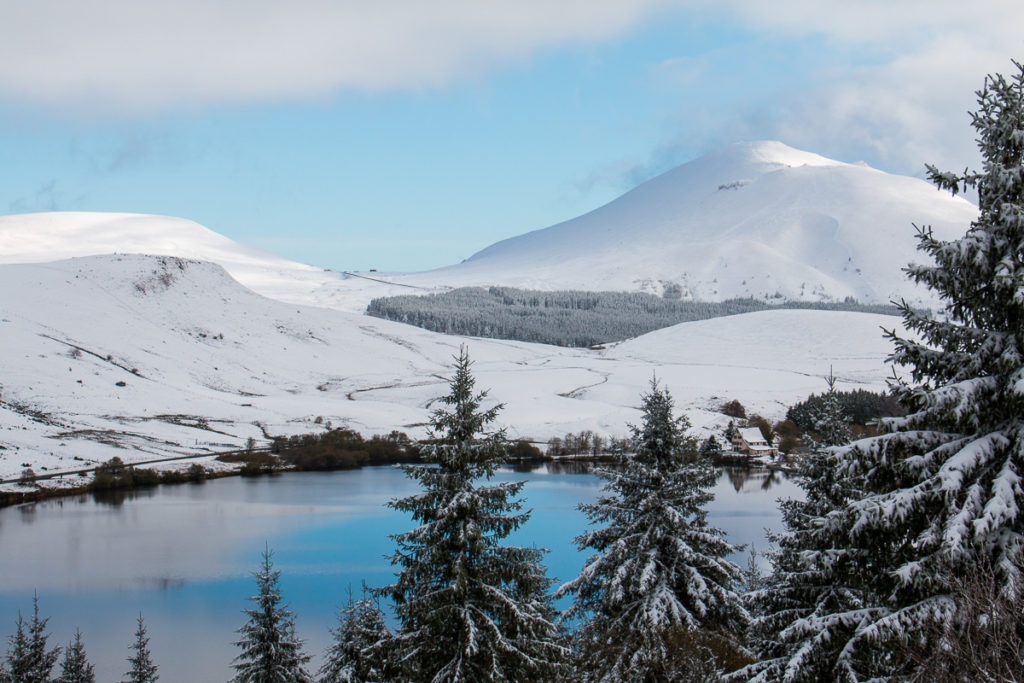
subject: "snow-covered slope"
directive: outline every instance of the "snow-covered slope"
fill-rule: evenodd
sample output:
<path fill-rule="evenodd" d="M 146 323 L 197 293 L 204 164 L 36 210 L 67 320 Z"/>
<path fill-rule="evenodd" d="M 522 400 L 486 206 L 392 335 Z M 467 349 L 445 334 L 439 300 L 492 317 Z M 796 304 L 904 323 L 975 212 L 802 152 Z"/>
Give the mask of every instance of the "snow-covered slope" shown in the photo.
<path fill-rule="evenodd" d="M 349 302 L 344 274 L 286 259 L 273 253 L 236 242 L 192 221 L 175 217 L 139 214 L 86 212 L 46 212 L 41 213 L 0 216 L 0 264 L 37 263 L 75 257 L 110 254 L 139 254 L 162 255 L 207 261 L 220 265 L 236 280 L 256 292 L 274 299 L 293 303 L 363 310 L 365 301 Z M 407 292 L 407 288 L 397 288 L 396 292 Z"/>
<path fill-rule="evenodd" d="M 478 285 L 499 284 L 536 289 L 643 290 L 662 295 L 667 285 L 679 285 L 685 298 L 712 300 L 745 296 L 809 300 L 855 298 L 864 302 L 884 302 L 904 296 L 913 301 L 926 300 L 925 294 L 909 284 L 899 269 L 918 258 L 913 224 L 932 226 L 939 238 L 953 238 L 963 233 L 978 209 L 962 198 L 954 198 L 919 179 L 887 174 L 861 164 L 841 163 L 775 142 L 735 144 L 654 178 L 603 207 L 565 223 L 498 242 L 460 264 L 401 280 L 416 284 Z"/>
<path fill-rule="evenodd" d="M 511 342 L 450 337 L 359 315 L 274 301 L 243 288 L 216 265 L 171 257 L 110 255 L 35 264 L 0 265 L 0 336 L 3 340 L 0 385 L 0 479 L 18 475 L 24 462 L 40 470 L 70 469 L 117 455 L 128 461 L 243 446 L 246 438 L 318 430 L 328 421 L 370 433 L 401 429 L 420 436 L 434 400 L 443 393 L 452 357 L 462 342 L 468 343 L 481 389 L 490 387 L 492 399 L 507 404 L 500 417 L 513 434 L 541 439 L 587 428 L 609 435 L 625 435 L 627 422 L 636 421 L 639 396 L 654 375 L 666 383 L 699 428 L 720 424 L 722 417 L 708 410 L 733 397 L 769 417 L 780 418 L 785 406 L 823 388 L 822 377 L 832 365 L 843 386 L 883 387 L 888 346 L 878 327 L 898 323 L 896 318 L 863 314 L 804 311 L 767 312 L 679 325 L 596 352 Z"/>

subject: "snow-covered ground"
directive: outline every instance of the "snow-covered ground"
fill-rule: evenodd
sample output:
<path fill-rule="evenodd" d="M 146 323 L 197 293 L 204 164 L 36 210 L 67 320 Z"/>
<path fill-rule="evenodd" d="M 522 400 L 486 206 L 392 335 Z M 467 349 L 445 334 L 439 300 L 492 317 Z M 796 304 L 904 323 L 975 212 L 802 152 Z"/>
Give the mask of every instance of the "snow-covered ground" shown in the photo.
<path fill-rule="evenodd" d="M 625 435 L 628 422 L 637 421 L 639 396 L 653 376 L 666 383 L 699 429 L 722 427 L 724 418 L 712 410 L 731 398 L 771 418 L 780 418 L 788 405 L 824 388 L 823 377 L 832 365 L 841 387 L 883 388 L 889 347 L 879 328 L 900 323 L 897 318 L 867 314 L 811 311 L 772 311 L 684 324 L 595 351 L 504 341 L 450 337 L 357 314 L 267 299 L 243 287 L 215 264 L 171 257 L 109 254 L 44 263 L 0 265 L 0 336 L 3 340 L 3 370 L 0 387 L 0 478 L 16 477 L 26 462 L 38 472 L 69 469 L 118 456 L 127 461 L 239 447 L 250 437 L 318 430 L 328 422 L 372 434 L 398 429 L 421 436 L 434 400 L 445 392 L 450 361 L 461 343 L 467 342 L 481 388 L 490 388 L 492 399 L 505 403 L 501 418 L 511 434 L 540 440 L 585 428 L 609 435 Z"/>

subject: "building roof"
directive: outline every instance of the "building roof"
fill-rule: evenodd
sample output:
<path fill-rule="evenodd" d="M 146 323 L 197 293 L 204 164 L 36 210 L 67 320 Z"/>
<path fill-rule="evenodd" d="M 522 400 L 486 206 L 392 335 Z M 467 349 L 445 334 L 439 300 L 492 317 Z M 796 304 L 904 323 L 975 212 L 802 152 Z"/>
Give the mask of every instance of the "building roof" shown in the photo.
<path fill-rule="evenodd" d="M 758 444 L 768 445 L 766 440 L 759 428 L 754 427 L 752 428 L 739 428 L 738 431 L 740 435 L 746 443 L 752 447 Z"/>

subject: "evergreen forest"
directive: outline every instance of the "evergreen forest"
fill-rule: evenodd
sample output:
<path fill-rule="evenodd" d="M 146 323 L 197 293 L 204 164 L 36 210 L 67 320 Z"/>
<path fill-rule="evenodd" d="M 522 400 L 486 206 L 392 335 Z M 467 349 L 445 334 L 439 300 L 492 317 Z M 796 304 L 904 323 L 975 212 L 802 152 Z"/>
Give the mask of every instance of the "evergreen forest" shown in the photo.
<path fill-rule="evenodd" d="M 636 292 L 534 291 L 503 287 L 468 287 L 426 296 L 408 295 L 372 299 L 366 311 L 369 315 L 416 326 L 441 333 L 542 343 L 568 347 L 586 347 L 625 340 L 659 329 L 682 323 L 758 311 L 788 309 L 854 311 L 898 315 L 897 307 L 890 305 L 863 304 L 850 299 L 840 302 L 810 302 L 794 301 L 773 303 L 752 299 L 733 299 L 720 302 L 685 301 Z"/>

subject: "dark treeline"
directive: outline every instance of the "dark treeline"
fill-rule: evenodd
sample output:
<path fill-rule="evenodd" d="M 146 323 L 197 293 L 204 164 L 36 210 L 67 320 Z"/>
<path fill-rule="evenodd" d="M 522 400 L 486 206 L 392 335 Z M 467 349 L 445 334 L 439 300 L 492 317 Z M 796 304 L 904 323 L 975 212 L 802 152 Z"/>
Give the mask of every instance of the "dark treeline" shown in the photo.
<path fill-rule="evenodd" d="M 426 296 L 408 295 L 378 298 L 371 301 L 367 309 L 369 315 L 414 325 L 442 333 L 535 342 L 571 347 L 583 347 L 629 339 L 651 331 L 680 323 L 764 310 L 803 309 L 869 312 L 896 315 L 895 306 L 862 304 L 850 299 L 840 302 L 797 302 L 769 303 L 752 299 L 733 299 L 720 302 L 681 301 L 643 293 L 523 290 L 505 287 L 469 287 Z"/>
<path fill-rule="evenodd" d="M 880 418 L 891 417 L 900 417 L 906 415 L 906 409 L 892 393 L 880 393 L 859 389 L 850 391 L 834 391 L 835 397 L 852 424 L 866 426 Z M 789 408 L 785 418 L 792 421 L 803 431 L 813 431 L 815 427 L 815 416 L 823 409 L 826 399 L 826 394 L 812 394 L 805 400 Z"/>
<path fill-rule="evenodd" d="M 374 435 L 367 439 L 354 430 L 343 428 L 320 433 L 274 438 L 269 453 L 276 455 L 284 465 L 296 470 L 319 470 L 350 469 L 366 466 L 419 462 L 419 444 L 400 431 L 393 431 L 386 435 Z"/>
<path fill-rule="evenodd" d="M 352 429 L 336 428 L 325 432 L 273 437 L 269 450 L 256 450 L 252 443 L 245 451 L 219 456 L 220 461 L 232 463 L 242 463 L 241 474 L 247 476 L 266 474 L 281 470 L 314 471 L 324 471 L 359 468 L 366 466 L 415 462 L 419 460 L 418 445 L 403 432 L 393 431 L 386 435 L 374 435 L 368 439 Z"/>
<path fill-rule="evenodd" d="M 258 450 L 251 448 L 243 452 L 221 456 L 218 460 L 243 464 L 241 475 L 261 475 L 281 470 L 322 471 L 356 469 L 361 467 L 418 463 L 422 461 L 421 448 L 430 444 L 430 440 L 413 440 L 406 433 L 395 430 L 386 435 L 376 435 L 366 438 L 356 431 L 346 428 L 337 428 L 324 432 L 273 438 L 269 450 Z M 526 439 L 509 442 L 506 455 L 509 460 L 533 460 L 545 458 L 544 453 Z"/>

